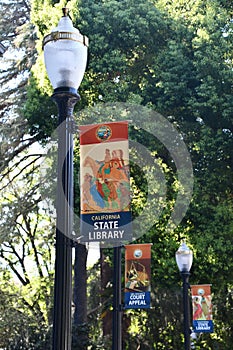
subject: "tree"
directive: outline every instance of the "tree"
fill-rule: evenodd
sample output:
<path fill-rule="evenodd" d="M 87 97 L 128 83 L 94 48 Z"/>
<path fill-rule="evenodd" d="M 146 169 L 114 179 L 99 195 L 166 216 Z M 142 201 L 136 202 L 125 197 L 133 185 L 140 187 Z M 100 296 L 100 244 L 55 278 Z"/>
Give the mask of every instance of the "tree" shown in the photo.
<path fill-rule="evenodd" d="M 0 82 L 2 89 L 0 104 L 0 119 L 1 145 L 0 143 L 1 160 L 0 164 L 1 174 L 11 160 L 20 153 L 35 142 L 35 138 L 28 135 L 28 129 L 27 124 L 21 113 L 20 108 L 25 98 L 28 78 L 30 70 L 35 61 L 35 34 L 34 27 L 30 22 L 30 3 L 27 1 L 13 1 L 2 1 L 2 11 L 3 15 L 1 18 L 0 27 L 1 39 L 7 50 L 1 59 Z"/>
<path fill-rule="evenodd" d="M 37 349 L 48 346 L 49 338 L 49 326 L 51 323 L 51 306 L 53 271 L 53 237 L 51 229 L 54 225 L 51 221 L 46 209 L 42 209 L 41 198 L 39 191 L 38 170 L 39 165 L 35 166 L 36 161 L 33 162 L 33 166 L 29 167 L 28 162 L 28 157 L 25 156 L 25 159 L 21 159 L 20 166 L 15 167 L 15 173 L 10 172 L 6 181 L 7 187 L 2 181 L 0 211 L 1 215 L 0 230 L 0 260 L 2 272 L 1 277 L 4 283 L 1 289 L 1 295 L 9 295 L 3 305 L 4 323 L 0 326 L 1 332 L 8 332 L 8 336 L 4 339 L 4 348 L 8 349 L 29 349 L 33 348 Z M 44 332 L 40 333 L 37 324 L 39 323 Z M 14 274 L 10 278 L 9 270 Z M 7 311 L 8 306 L 11 311 L 10 315 Z M 26 163 L 27 172 L 23 171 Z M 16 330 L 22 328 L 18 334 Z M 15 317 L 14 322 L 10 320 Z M 15 325 L 18 319 L 19 323 Z"/>
<path fill-rule="evenodd" d="M 220 243 L 228 239 L 228 233 L 233 231 L 228 225 L 232 209 L 231 191 L 232 156 L 229 152 L 232 148 L 232 65 L 232 51 L 230 42 L 232 7 L 221 6 L 220 1 L 215 1 L 210 4 L 202 1 L 185 4 L 180 1 L 171 3 L 160 1 L 156 3 L 157 9 L 148 4 L 143 4 L 145 10 L 147 5 L 152 9 L 145 14 L 140 4 L 111 1 L 107 3 L 97 2 L 92 7 L 89 2 L 86 8 L 84 2 L 80 12 L 84 19 L 81 25 L 83 33 L 90 31 L 91 53 L 88 73 L 93 79 L 91 90 L 87 92 L 91 97 L 105 102 L 115 100 L 120 101 L 136 97 L 141 103 L 150 105 L 158 111 L 169 117 L 170 121 L 176 125 L 182 133 L 191 153 L 195 174 L 195 182 L 193 202 L 187 215 L 174 238 L 173 250 L 171 250 L 171 235 L 162 232 L 164 217 L 159 221 L 151 238 L 156 244 L 156 260 L 162 261 L 158 267 L 162 273 L 168 265 L 171 272 L 166 274 L 167 280 L 172 272 L 174 276 L 173 259 L 177 239 L 187 236 L 197 251 L 197 267 L 195 277 L 197 281 L 211 280 L 216 273 L 214 266 L 210 276 L 210 257 L 214 260 L 227 250 L 231 256 L 230 245 L 225 246 Z M 141 30 L 143 18 L 147 18 L 146 25 L 163 22 L 159 33 L 153 28 L 157 36 L 155 41 L 163 44 L 153 48 L 147 40 L 146 30 Z M 228 280 L 231 289 L 232 279 L 224 262 L 225 269 L 224 280 Z M 213 226 L 219 247 L 209 241 L 213 239 Z M 159 36 L 164 27 L 166 41 L 159 40 Z M 164 246 L 172 251 L 164 257 Z M 208 253 L 202 249 L 204 240 Z M 161 284 L 158 274 L 156 281 Z M 125 33 L 126 27 L 131 29 Z M 144 45 L 140 53 L 142 41 Z M 164 160 L 168 161 L 166 153 Z M 202 252 L 198 258 L 199 249 Z M 152 52 L 151 57 L 147 52 Z M 121 10 L 124 15 L 120 16 Z M 141 18 L 137 17 L 140 12 Z"/>
<path fill-rule="evenodd" d="M 25 99 L 29 72 L 35 61 L 36 54 L 35 47 L 35 34 L 34 27 L 30 22 L 30 3 L 26 1 L 2 1 L 2 14 L 0 25 L 1 40 L 7 50 L 1 59 L 0 79 L 2 88 L 0 107 L 0 140 L 1 198 L 0 244 L 1 268 L 1 296 L 2 302 L 0 327 L 1 337 L 1 348 L 8 349 L 27 349 L 48 347 L 49 340 L 48 325 L 51 321 L 51 288 L 52 274 L 51 255 L 51 238 L 42 231 L 52 225 L 40 204 L 41 200 L 38 190 L 38 177 L 34 174 L 38 169 L 38 162 L 41 156 L 40 151 L 28 152 L 28 148 L 36 142 L 36 138 L 28 134 L 28 125 L 22 113 L 21 105 Z M 40 258 L 44 255 L 44 261 Z M 38 327 L 38 321 L 40 325 L 40 331 Z"/>

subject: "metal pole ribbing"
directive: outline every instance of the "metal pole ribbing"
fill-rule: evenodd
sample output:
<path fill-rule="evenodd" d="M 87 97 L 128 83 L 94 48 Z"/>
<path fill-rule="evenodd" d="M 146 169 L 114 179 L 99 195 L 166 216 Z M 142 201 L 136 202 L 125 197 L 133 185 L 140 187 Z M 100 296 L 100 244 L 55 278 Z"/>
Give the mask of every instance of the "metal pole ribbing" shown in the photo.
<path fill-rule="evenodd" d="M 185 346 L 185 350 L 189 350 L 191 349 L 190 336 L 190 309 L 189 290 L 189 277 L 190 273 L 188 272 L 181 272 L 182 279 L 183 283 L 183 299 L 184 319 L 184 332 Z"/>
<path fill-rule="evenodd" d="M 73 136 L 72 132 L 73 114 L 73 109 L 75 104 L 79 99 L 79 95 L 75 93 L 71 92 L 69 88 L 59 89 L 55 89 L 52 99 L 57 103 L 59 115 L 58 128 L 58 139 L 57 190 L 57 199 L 56 208 L 57 212 L 56 231 L 56 247 L 54 293 L 54 307 L 53 330 L 53 350 L 71 350 L 71 314 L 72 292 L 72 242 L 70 238 L 72 234 L 73 226 Z"/>
<path fill-rule="evenodd" d="M 118 247 L 114 247 L 114 266 L 113 287 L 113 322 L 112 343 L 112 350 L 121 350 L 122 348 L 122 314 L 121 293 L 121 248 L 120 246 Z"/>

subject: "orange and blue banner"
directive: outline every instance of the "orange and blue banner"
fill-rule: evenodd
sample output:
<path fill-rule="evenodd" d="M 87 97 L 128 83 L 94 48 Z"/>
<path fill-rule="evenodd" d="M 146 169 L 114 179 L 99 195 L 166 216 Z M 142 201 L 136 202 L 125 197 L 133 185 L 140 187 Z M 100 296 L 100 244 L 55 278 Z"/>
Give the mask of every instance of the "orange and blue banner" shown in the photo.
<path fill-rule="evenodd" d="M 125 307 L 126 309 L 133 308 L 131 309 L 142 308 L 150 308 L 151 298 L 150 292 L 151 288 L 151 244 L 133 244 L 129 245 L 125 245 Z"/>
<path fill-rule="evenodd" d="M 81 242 L 92 242 L 97 241 L 109 244 L 119 242 L 124 242 L 131 241 L 132 236 L 130 198 L 129 150 L 128 133 L 128 121 L 117 122 L 88 125 L 79 127 L 80 131 L 80 188 L 81 210 L 80 216 L 81 222 Z"/>
<path fill-rule="evenodd" d="M 213 332 L 212 308 L 212 306 L 211 285 L 207 284 L 208 285 L 192 285 L 191 288 L 192 295 L 193 317 L 193 331 L 197 333 L 209 333 Z"/>

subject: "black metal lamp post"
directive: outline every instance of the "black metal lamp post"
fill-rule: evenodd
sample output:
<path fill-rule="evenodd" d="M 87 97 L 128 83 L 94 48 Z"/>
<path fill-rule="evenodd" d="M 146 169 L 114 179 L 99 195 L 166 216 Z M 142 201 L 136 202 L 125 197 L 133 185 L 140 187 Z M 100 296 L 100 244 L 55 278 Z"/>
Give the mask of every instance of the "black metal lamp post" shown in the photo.
<path fill-rule="evenodd" d="M 53 350 L 71 350 L 71 322 L 72 288 L 72 243 L 71 239 L 73 228 L 73 119 L 73 110 L 76 103 L 80 98 L 77 90 L 83 78 L 87 61 L 87 54 L 88 38 L 80 34 L 78 30 L 74 28 L 71 20 L 68 15 L 68 11 L 65 7 L 63 10 L 63 16 L 60 20 L 57 27 L 48 35 L 44 37 L 43 44 L 45 64 L 48 75 L 54 89 L 52 99 L 56 102 L 58 109 L 58 163 L 57 194 L 56 248 L 54 295 L 53 341 Z"/>
<path fill-rule="evenodd" d="M 193 255 L 192 251 L 188 248 L 186 244 L 183 242 L 176 253 L 176 260 L 179 270 L 180 271 L 183 283 L 183 297 L 184 319 L 184 332 L 185 346 L 185 350 L 189 350 L 191 349 L 190 338 L 190 309 L 189 288 L 189 278 L 190 272 L 189 272 L 191 268 L 193 260 Z"/>
<path fill-rule="evenodd" d="M 121 298 L 122 294 L 121 293 L 121 259 L 122 255 L 121 250 L 121 246 L 116 246 L 118 247 L 114 247 L 114 268 L 113 289 L 113 314 L 112 331 L 113 329 L 112 336 L 112 350 L 121 350 L 122 348 L 122 307 Z"/>

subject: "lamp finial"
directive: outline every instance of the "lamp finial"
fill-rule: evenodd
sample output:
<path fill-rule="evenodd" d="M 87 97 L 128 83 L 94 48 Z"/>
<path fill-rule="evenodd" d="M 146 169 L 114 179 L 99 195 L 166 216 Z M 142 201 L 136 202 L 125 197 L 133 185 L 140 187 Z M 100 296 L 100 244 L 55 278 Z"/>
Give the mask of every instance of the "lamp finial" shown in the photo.
<path fill-rule="evenodd" d="M 63 17 L 65 17 L 69 16 L 69 9 L 67 7 L 63 7 L 65 8 L 62 8 L 63 13 Z"/>

